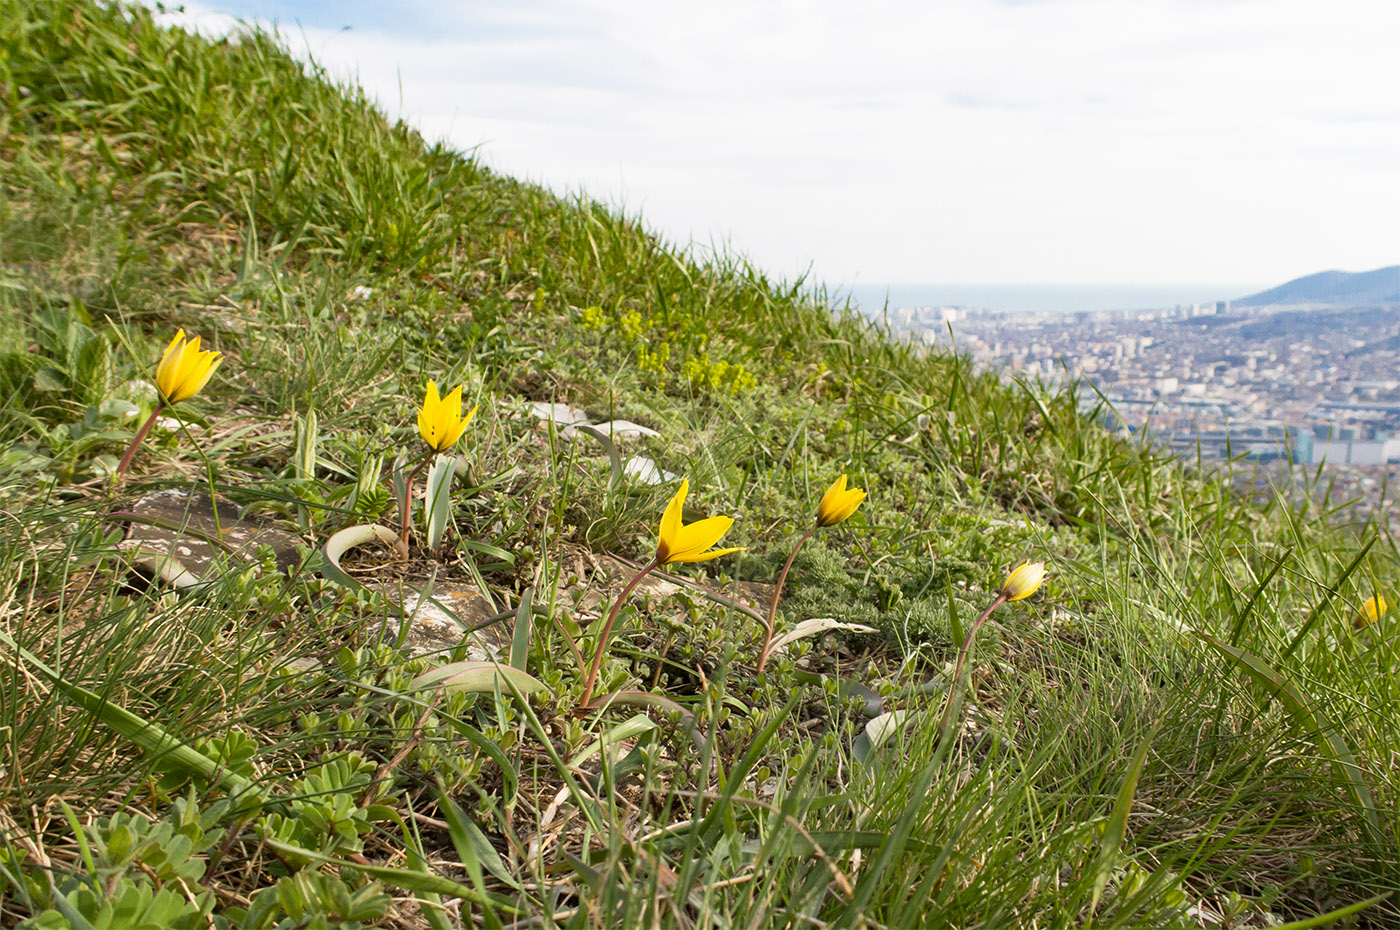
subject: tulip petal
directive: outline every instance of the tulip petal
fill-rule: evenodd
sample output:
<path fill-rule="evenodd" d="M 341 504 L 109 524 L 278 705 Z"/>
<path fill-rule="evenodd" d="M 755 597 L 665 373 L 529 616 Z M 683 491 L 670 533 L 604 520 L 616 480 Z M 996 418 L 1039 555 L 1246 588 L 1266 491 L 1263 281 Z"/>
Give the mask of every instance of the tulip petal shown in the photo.
<path fill-rule="evenodd" d="M 441 405 L 440 398 L 435 382 L 429 378 L 425 391 L 425 396 L 419 411 L 417 419 L 420 435 L 426 444 L 435 449 L 437 448 L 438 409 Z"/>
<path fill-rule="evenodd" d="M 853 490 L 844 493 L 839 503 L 833 510 L 833 523 L 843 522 L 853 514 L 866 497 L 866 492 L 862 490 Z"/>
<path fill-rule="evenodd" d="M 207 354 L 199 360 L 199 364 L 193 368 L 181 388 L 181 399 L 185 399 L 198 393 L 208 383 L 213 373 L 223 361 L 222 357 L 216 353 L 211 355 Z"/>
<path fill-rule="evenodd" d="M 682 513 L 685 499 L 688 493 L 688 479 L 683 479 L 680 488 L 668 504 L 663 514 L 660 525 L 658 554 L 665 560 L 669 554 L 679 550 L 677 543 L 682 524 Z"/>
<path fill-rule="evenodd" d="M 733 525 L 733 519 L 726 516 L 715 516 L 698 521 L 682 528 L 676 538 L 674 555 L 701 553 L 713 546 Z"/>
<path fill-rule="evenodd" d="M 731 547 L 729 548 L 714 549 L 696 554 L 687 555 L 671 559 L 672 562 L 701 562 L 710 560 L 725 555 L 731 554 L 735 552 L 746 551 L 746 547 Z"/>
<path fill-rule="evenodd" d="M 156 376 L 157 384 L 162 394 L 169 400 L 171 395 L 175 392 L 181 360 L 186 347 L 184 331 L 180 330 L 165 351 L 157 368 Z"/>
<path fill-rule="evenodd" d="M 456 424 L 455 428 L 450 428 L 447 432 L 442 449 L 441 451 L 451 447 L 459 440 L 468 425 L 474 417 L 479 407 L 475 407 Z"/>
<path fill-rule="evenodd" d="M 157 384 L 163 388 L 171 383 L 171 375 L 178 366 L 179 360 L 182 353 L 185 336 L 182 328 L 171 341 L 162 355 L 156 374 Z"/>

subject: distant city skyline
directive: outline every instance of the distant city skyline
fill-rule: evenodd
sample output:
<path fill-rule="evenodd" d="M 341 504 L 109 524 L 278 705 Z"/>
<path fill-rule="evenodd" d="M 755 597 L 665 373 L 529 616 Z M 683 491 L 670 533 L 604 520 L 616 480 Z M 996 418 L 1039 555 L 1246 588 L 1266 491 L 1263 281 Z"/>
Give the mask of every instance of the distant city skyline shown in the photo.
<path fill-rule="evenodd" d="M 642 217 L 673 244 L 725 244 L 775 278 L 807 277 L 834 290 L 891 286 L 890 282 L 991 282 L 997 285 L 1130 285 L 1194 281 L 1247 281 L 1260 288 L 1328 268 L 1357 271 L 1395 263 L 1399 254 L 1400 109 L 1392 90 L 1400 84 L 1400 4 L 1370 0 L 1241 0 L 1237 2 L 1070 0 L 1036 2 L 883 0 L 869 5 L 718 0 L 699 9 L 614 0 L 372 4 L 364 0 L 203 0 L 166 19 L 212 32 L 227 31 L 236 16 L 279 27 L 289 48 L 362 85 L 389 113 L 509 174 L 565 192 L 581 191 Z"/>
<path fill-rule="evenodd" d="M 1019 285 L 904 283 L 900 284 L 855 286 L 846 290 L 870 315 L 877 316 L 881 307 L 887 304 L 890 309 L 949 306 L 1006 313 L 1066 313 L 1120 310 L 1142 310 L 1234 300 L 1260 290 L 1261 286 L 1254 284 L 1213 284 L 1205 283 L 1114 285 L 1077 284 L 1023 284 Z"/>
<path fill-rule="evenodd" d="M 1284 488 L 1285 497 L 1312 486 L 1332 490 L 1331 508 L 1345 504 L 1350 520 L 1376 514 L 1400 533 L 1400 510 L 1388 490 L 1400 483 L 1400 305 L 1390 303 L 1303 309 L 1247 306 L 1221 313 L 1219 304 L 1169 310 L 1029 316 L 991 316 L 939 308 L 890 313 L 890 325 L 901 337 L 933 345 L 955 345 L 981 366 L 1027 383 L 1063 384 L 1072 379 L 1094 382 L 1095 389 L 1080 392 L 1080 401 L 1106 425 L 1181 455 L 1187 463 L 1229 462 L 1241 490 Z"/>

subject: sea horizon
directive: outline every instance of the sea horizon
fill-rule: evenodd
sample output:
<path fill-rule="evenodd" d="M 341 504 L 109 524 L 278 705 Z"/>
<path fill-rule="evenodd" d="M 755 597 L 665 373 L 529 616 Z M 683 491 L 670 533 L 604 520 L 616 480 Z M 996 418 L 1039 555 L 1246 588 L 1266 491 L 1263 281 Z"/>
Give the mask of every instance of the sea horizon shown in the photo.
<path fill-rule="evenodd" d="M 1010 313 L 1065 313 L 1122 310 L 1143 310 L 1237 299 L 1266 289 L 1269 284 L 1211 283 L 1186 283 L 1182 284 L 1109 284 L 986 285 L 980 284 L 901 284 L 855 285 L 842 289 L 868 315 L 876 316 L 887 305 L 890 310 L 923 307 L 954 306 L 970 310 Z"/>

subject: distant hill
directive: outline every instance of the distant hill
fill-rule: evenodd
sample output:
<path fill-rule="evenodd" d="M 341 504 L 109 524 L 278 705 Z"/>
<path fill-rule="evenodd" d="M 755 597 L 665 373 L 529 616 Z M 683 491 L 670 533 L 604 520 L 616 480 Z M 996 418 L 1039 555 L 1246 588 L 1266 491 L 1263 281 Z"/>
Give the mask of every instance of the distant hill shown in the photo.
<path fill-rule="evenodd" d="M 1384 303 L 1400 303 L 1400 264 L 1365 272 L 1355 273 L 1332 270 L 1301 277 L 1274 288 L 1235 300 L 1234 305 L 1255 306 L 1282 304 L 1372 305 Z"/>

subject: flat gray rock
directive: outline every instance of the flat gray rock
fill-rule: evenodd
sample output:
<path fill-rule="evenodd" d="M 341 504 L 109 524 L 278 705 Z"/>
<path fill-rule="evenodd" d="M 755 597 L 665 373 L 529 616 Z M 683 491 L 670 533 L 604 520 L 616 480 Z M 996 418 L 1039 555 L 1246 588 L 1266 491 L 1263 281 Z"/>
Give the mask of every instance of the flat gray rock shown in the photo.
<path fill-rule="evenodd" d="M 411 655 L 416 656 L 444 652 L 467 642 L 467 660 L 486 661 L 494 657 L 503 660 L 509 654 L 514 618 L 508 618 L 470 634 L 463 628 L 462 623 L 470 627 L 491 618 L 496 612 L 483 596 L 474 590 L 462 589 L 447 583 L 431 592 L 432 600 L 425 599 L 417 592 L 405 592 L 401 607 L 412 619 L 402 648 Z M 438 604 L 445 606 L 452 614 L 447 613 Z"/>
<path fill-rule="evenodd" d="M 128 511 L 140 518 L 128 521 L 128 532 L 117 548 L 134 553 L 133 562 L 176 587 L 187 587 L 204 579 L 220 561 L 249 561 L 257 558 L 261 547 L 271 547 L 281 570 L 286 571 L 299 563 L 298 546 L 306 546 L 299 538 L 267 521 L 240 515 L 239 507 L 227 501 L 219 501 L 216 511 L 207 494 L 172 488 L 145 495 L 132 505 Z"/>

